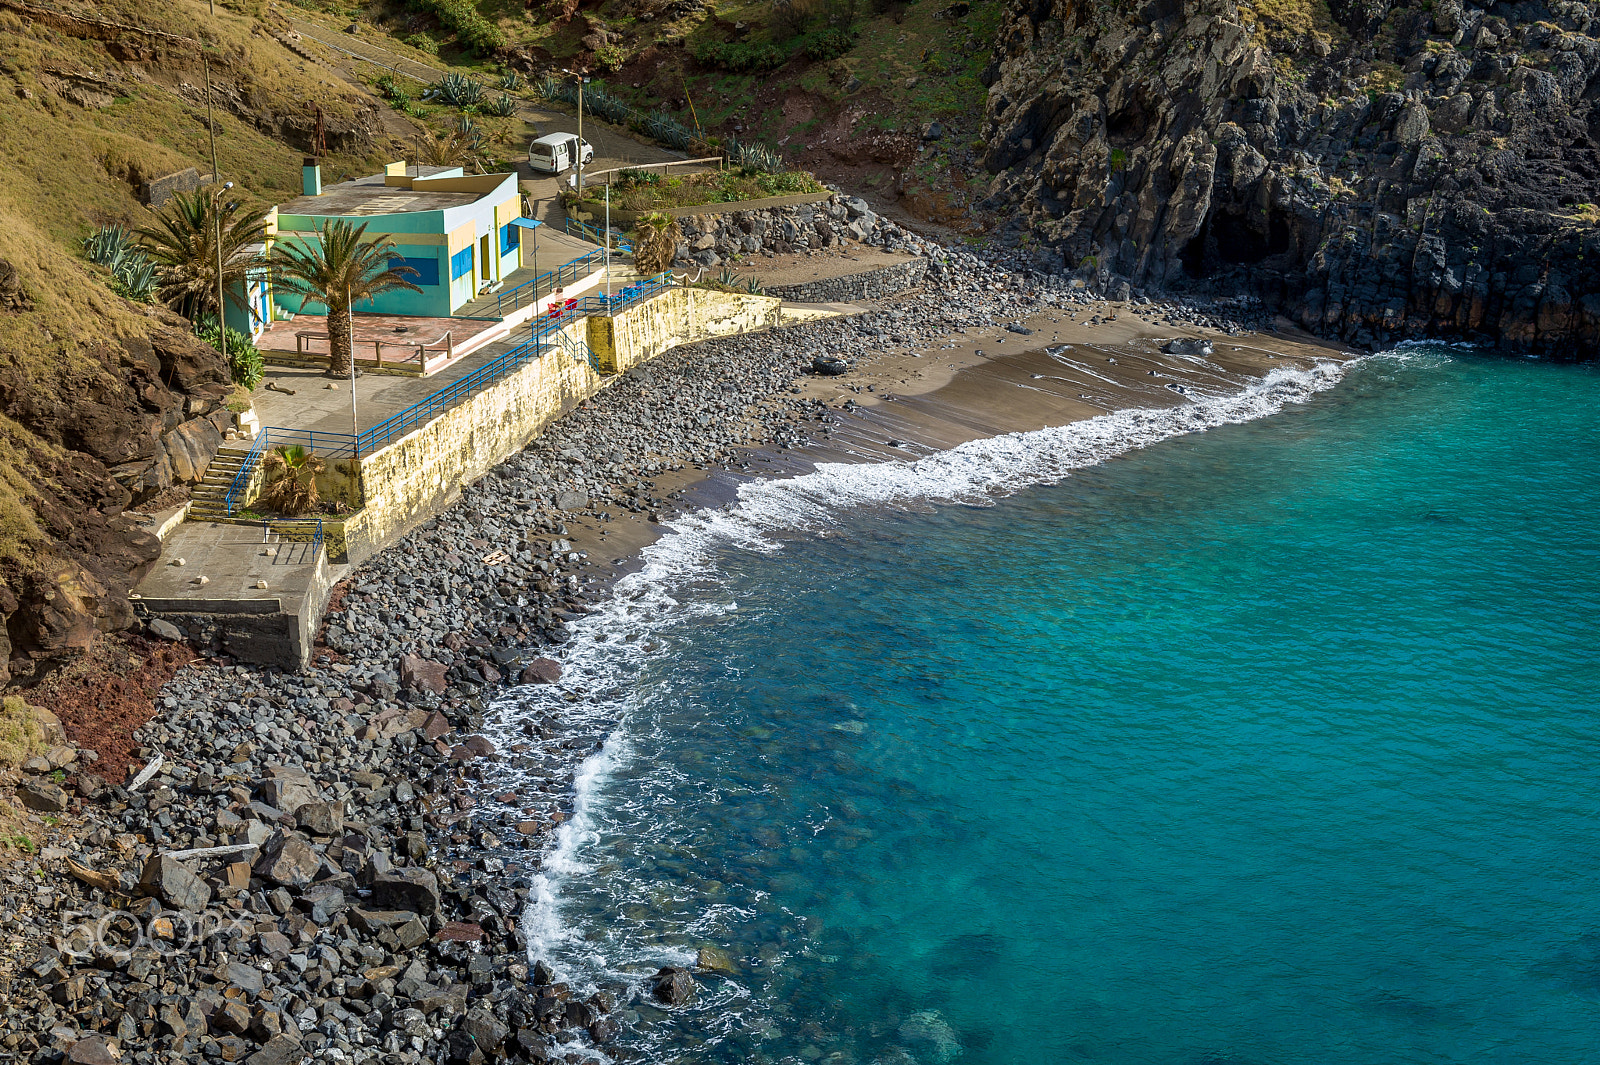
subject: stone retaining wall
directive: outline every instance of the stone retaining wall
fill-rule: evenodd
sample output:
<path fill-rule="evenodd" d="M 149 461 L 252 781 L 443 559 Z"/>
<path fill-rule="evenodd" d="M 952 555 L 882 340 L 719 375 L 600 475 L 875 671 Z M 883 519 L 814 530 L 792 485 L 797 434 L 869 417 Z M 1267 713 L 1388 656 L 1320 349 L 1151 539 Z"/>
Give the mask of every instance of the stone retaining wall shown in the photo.
<path fill-rule="evenodd" d="M 899 294 L 921 284 L 928 272 L 929 260 L 921 258 L 869 271 L 797 284 L 765 287 L 766 294 L 788 301 L 818 303 L 879 299 Z"/>
<path fill-rule="evenodd" d="M 618 374 L 677 346 L 715 337 L 773 326 L 781 319 L 779 299 L 695 289 L 670 289 L 610 317 L 575 318 L 563 331 L 571 342 L 586 341 L 606 375 L 597 374 L 586 361 L 573 359 L 558 345 L 470 399 L 363 459 L 364 507 L 345 521 L 346 543 L 361 544 L 360 554 L 379 551 L 415 524 L 439 512 L 460 489 L 512 455 L 573 406 L 596 393 Z"/>

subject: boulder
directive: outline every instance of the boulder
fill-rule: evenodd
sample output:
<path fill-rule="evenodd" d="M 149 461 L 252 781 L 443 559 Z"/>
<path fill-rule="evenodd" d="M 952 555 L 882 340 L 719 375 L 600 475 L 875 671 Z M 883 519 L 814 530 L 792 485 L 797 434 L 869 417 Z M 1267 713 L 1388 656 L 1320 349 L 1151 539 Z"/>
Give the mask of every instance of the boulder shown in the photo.
<path fill-rule="evenodd" d="M 145 865 L 139 881 L 140 888 L 145 894 L 157 898 L 175 910 L 197 912 L 202 910 L 211 902 L 211 888 L 187 867 L 180 862 L 164 855 L 158 855 L 149 859 Z"/>
<path fill-rule="evenodd" d="M 69 1065 L 121 1065 L 120 1051 L 103 1035 L 93 1035 L 75 1042 L 69 1049 L 64 1060 Z"/>
<path fill-rule="evenodd" d="M 246 1059 L 246 1065 L 300 1065 L 307 1057 L 305 1049 L 299 1041 L 287 1033 L 281 1033 L 267 1040 L 261 1049 Z"/>
<path fill-rule="evenodd" d="M 1168 341 L 1162 348 L 1163 352 L 1174 355 L 1193 357 L 1210 357 L 1213 353 L 1214 347 L 1211 341 L 1203 338 L 1179 338 Z"/>
<path fill-rule="evenodd" d="M 441 694 L 448 688 L 447 667 L 437 662 L 409 653 L 401 658 L 399 669 L 401 682 L 404 686 L 417 690 Z"/>
<path fill-rule="evenodd" d="M 510 1033 L 508 1028 L 488 1009 L 480 1007 L 471 1010 L 463 1020 L 461 1028 L 472 1040 L 478 1049 L 486 1054 L 495 1054 L 501 1047 Z"/>
<path fill-rule="evenodd" d="M 342 829 L 344 821 L 344 802 L 310 802 L 302 805 L 296 809 L 295 818 L 297 826 L 315 835 L 327 837 L 335 835 Z"/>
<path fill-rule="evenodd" d="M 178 642 L 184 639 L 183 633 L 175 624 L 160 618 L 153 618 L 147 624 L 146 628 L 150 635 L 169 641 Z"/>
<path fill-rule="evenodd" d="M 482 757 L 491 757 L 495 755 L 496 749 L 488 739 L 482 736 L 472 736 L 451 750 L 450 758 L 454 761 L 468 761 Z"/>
<path fill-rule="evenodd" d="M 562 677 L 562 668 L 560 663 L 553 659 L 541 657 L 533 660 L 526 665 L 521 672 L 519 679 L 521 684 L 531 684 L 535 683 L 548 684 L 556 684 Z"/>
<path fill-rule="evenodd" d="M 436 875 L 425 869 L 409 866 L 396 869 L 374 878 L 371 886 L 373 894 L 372 904 L 380 909 L 407 910 L 424 915 L 439 913 L 440 903 L 439 887 Z"/>
<path fill-rule="evenodd" d="M 319 926 L 323 926 L 329 923 L 335 915 L 344 910 L 349 904 L 342 890 L 338 887 L 331 885 L 318 885 L 307 889 L 297 901 L 297 905 L 308 915 L 313 923 Z"/>
<path fill-rule="evenodd" d="M 305 840 L 297 836 L 280 833 L 268 839 L 253 867 L 257 876 L 288 887 L 301 888 L 310 884 L 320 867 L 322 859 Z"/>
<path fill-rule="evenodd" d="M 657 1000 L 670 1005 L 680 1005 L 687 1002 L 694 997 L 697 989 L 692 975 L 687 968 L 676 966 L 667 966 L 658 970 L 653 979 L 653 994 Z"/>
<path fill-rule="evenodd" d="M 39 779 L 29 779 L 22 782 L 17 789 L 18 798 L 28 809 L 43 813 L 59 813 L 66 810 L 69 802 L 66 792 L 59 786 L 47 780 Z"/>
<path fill-rule="evenodd" d="M 295 811 L 305 804 L 318 801 L 323 797 L 320 790 L 305 771 L 294 767 L 276 767 L 269 767 L 267 778 L 257 782 L 257 786 L 265 803 L 280 811 Z"/>

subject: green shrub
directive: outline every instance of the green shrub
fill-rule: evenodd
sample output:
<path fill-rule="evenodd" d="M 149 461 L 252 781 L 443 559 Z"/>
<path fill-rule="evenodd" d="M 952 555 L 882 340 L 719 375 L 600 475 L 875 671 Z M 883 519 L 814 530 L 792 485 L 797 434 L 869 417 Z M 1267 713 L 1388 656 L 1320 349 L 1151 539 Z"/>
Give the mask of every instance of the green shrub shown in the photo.
<path fill-rule="evenodd" d="M 702 65 L 734 73 L 756 72 L 775 69 L 783 64 L 787 57 L 783 51 L 769 43 L 718 42 L 709 40 L 702 40 L 695 45 L 692 51 L 694 59 Z"/>
<path fill-rule="evenodd" d="M 469 0 L 411 0 L 412 7 L 433 13 L 455 33 L 464 49 L 480 54 L 489 54 L 506 43 L 505 34 L 497 25 L 485 18 Z"/>
<path fill-rule="evenodd" d="M 229 326 L 226 330 L 226 353 L 230 366 L 232 381 L 252 391 L 259 383 L 264 375 L 264 361 L 252 339 Z M 204 315 L 195 325 L 195 335 L 218 351 L 222 350 L 218 332 L 218 324 L 214 315 Z"/>
<path fill-rule="evenodd" d="M 605 45 L 594 52 L 596 63 L 604 70 L 608 72 L 614 72 L 620 69 L 627 61 L 627 54 L 621 47 L 614 45 Z"/>
<path fill-rule="evenodd" d="M 429 34 L 421 33 L 415 33 L 402 38 L 402 42 L 435 57 L 439 54 L 439 42 Z"/>
<path fill-rule="evenodd" d="M 833 28 L 819 32 L 808 39 L 804 47 L 805 54 L 814 61 L 828 61 L 839 58 L 846 54 L 853 45 L 855 34 L 851 28 Z"/>

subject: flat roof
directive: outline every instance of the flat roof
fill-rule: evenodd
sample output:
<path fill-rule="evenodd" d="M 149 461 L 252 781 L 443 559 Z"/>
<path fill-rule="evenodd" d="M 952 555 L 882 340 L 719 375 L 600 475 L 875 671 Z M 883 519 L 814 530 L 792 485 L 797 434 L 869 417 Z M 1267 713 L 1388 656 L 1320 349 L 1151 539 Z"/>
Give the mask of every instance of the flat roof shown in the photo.
<path fill-rule="evenodd" d="M 386 185 L 386 174 L 378 174 L 325 186 L 321 196 L 302 196 L 279 205 L 280 214 L 307 216 L 366 216 L 437 211 L 473 203 L 482 198 L 484 194 L 473 192 L 416 191 L 409 188 Z M 407 167 L 407 176 L 424 178 L 457 171 L 459 167 L 419 166 Z"/>

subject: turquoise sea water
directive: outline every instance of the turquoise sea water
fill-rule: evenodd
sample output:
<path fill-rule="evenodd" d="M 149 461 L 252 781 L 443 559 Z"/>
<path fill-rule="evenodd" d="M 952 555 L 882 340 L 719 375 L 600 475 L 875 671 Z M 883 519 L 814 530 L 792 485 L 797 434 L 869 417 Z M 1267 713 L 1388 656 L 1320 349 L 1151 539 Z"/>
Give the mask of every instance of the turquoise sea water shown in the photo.
<path fill-rule="evenodd" d="M 873 495 L 820 485 L 784 509 L 759 499 L 661 546 L 694 559 L 633 582 L 575 662 L 605 671 L 623 730 L 583 778 L 579 811 L 525 921 L 540 951 L 578 985 L 630 979 L 714 946 L 734 961 L 732 975 L 704 979 L 695 1005 L 666 1013 L 635 997 L 619 1058 L 690 1062 L 1394 1065 L 1415 1062 L 1572 1064 L 1600 1060 L 1600 548 L 1600 376 L 1594 369 L 1421 351 L 1367 360 L 1268 416 L 1155 442 L 1048 484 L 1022 486 L 1016 455 L 980 454 L 962 467 L 961 503 L 832 506 Z M 985 461 L 1010 493 L 974 507 Z M 905 471 L 855 470 L 852 484 Z"/>

